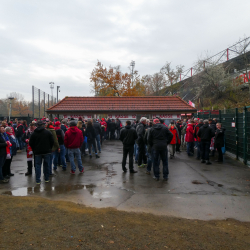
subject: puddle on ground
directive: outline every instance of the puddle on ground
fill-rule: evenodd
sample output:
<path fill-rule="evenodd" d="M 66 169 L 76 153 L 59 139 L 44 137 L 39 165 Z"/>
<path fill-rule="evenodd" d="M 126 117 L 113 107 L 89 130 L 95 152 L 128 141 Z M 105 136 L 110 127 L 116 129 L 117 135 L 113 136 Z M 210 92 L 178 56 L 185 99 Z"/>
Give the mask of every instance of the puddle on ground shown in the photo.
<path fill-rule="evenodd" d="M 92 184 L 88 184 L 90 185 L 67 185 L 51 186 L 47 185 L 43 186 L 44 185 L 38 185 L 34 187 L 27 187 L 19 188 L 15 190 L 10 191 L 6 191 L 2 193 L 3 195 L 22 196 L 26 196 L 34 194 L 42 193 L 43 192 L 47 192 L 51 194 L 63 194 L 72 191 L 76 190 L 87 189 L 90 193 L 92 196 L 94 192 L 94 188 L 96 188 L 96 185 Z"/>
<path fill-rule="evenodd" d="M 193 184 L 205 184 L 197 180 L 192 181 Z"/>

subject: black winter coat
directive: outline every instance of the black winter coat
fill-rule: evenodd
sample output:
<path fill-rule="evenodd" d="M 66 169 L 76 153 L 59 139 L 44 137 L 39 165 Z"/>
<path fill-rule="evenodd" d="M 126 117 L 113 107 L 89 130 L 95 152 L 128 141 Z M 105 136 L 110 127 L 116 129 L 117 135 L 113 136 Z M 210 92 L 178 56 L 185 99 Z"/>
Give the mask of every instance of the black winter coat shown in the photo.
<path fill-rule="evenodd" d="M 224 145 L 224 135 L 225 129 L 223 128 L 219 129 L 217 129 L 215 135 L 215 146 L 223 147 Z"/>
<path fill-rule="evenodd" d="M 132 146 L 135 144 L 135 141 L 138 137 L 135 129 L 132 127 L 128 125 L 129 126 L 125 126 L 121 131 L 119 140 L 120 139 L 123 143 L 123 144 L 126 148 L 127 145 L 127 147 Z"/>
<path fill-rule="evenodd" d="M 144 123 L 139 123 L 139 124 L 136 129 L 137 134 L 138 138 L 137 140 L 137 144 L 143 144 L 144 142 L 144 137 L 146 130 L 146 125 L 142 124 Z"/>
<path fill-rule="evenodd" d="M 152 125 L 154 126 L 150 129 L 148 137 L 148 144 L 154 149 L 159 150 L 163 150 L 167 149 L 167 145 L 172 141 L 173 135 L 165 125 L 159 123 L 154 125 Z"/>
<path fill-rule="evenodd" d="M 2 156 L 6 155 L 6 148 L 7 144 L 1 132 L 0 134 L 0 156 Z"/>
<path fill-rule="evenodd" d="M 24 133 L 24 129 L 23 125 L 18 126 L 16 127 L 15 136 L 17 137 L 21 137 Z"/>
<path fill-rule="evenodd" d="M 197 134 L 198 136 L 199 138 L 200 136 L 201 141 L 211 141 L 211 138 L 215 136 L 215 133 L 212 127 L 209 127 L 208 124 L 204 124 L 199 130 Z"/>
<path fill-rule="evenodd" d="M 101 126 L 99 122 L 94 122 L 93 126 L 95 130 L 96 135 L 102 134 L 101 133 Z"/>
<path fill-rule="evenodd" d="M 86 132 L 87 140 L 88 141 L 94 141 L 96 137 L 96 133 L 94 127 L 92 126 L 88 126 L 85 132 Z"/>
<path fill-rule="evenodd" d="M 111 131 L 115 131 L 117 127 L 116 124 L 117 123 L 111 122 L 109 124 L 109 130 Z"/>
<path fill-rule="evenodd" d="M 35 155 L 39 155 L 48 154 L 52 152 L 52 148 L 54 144 L 54 141 L 52 133 L 48 130 L 47 130 L 43 127 L 37 127 L 31 135 L 29 143 Z"/>

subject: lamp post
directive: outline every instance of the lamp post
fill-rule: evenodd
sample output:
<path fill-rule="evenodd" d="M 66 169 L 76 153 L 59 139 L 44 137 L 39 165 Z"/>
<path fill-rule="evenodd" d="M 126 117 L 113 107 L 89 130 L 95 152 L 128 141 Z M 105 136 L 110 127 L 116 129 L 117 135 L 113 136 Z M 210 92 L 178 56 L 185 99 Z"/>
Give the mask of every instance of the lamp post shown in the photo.
<path fill-rule="evenodd" d="M 130 65 L 132 68 L 132 72 L 131 76 L 132 80 L 132 88 L 133 86 L 133 74 L 135 65 L 135 61 L 132 60 L 130 64 Z"/>
<path fill-rule="evenodd" d="M 58 102 L 58 92 L 60 92 L 60 86 L 57 86 L 57 104 Z"/>
<path fill-rule="evenodd" d="M 52 102 L 52 107 L 53 105 L 53 92 L 54 86 L 54 82 L 50 82 L 50 84 L 49 82 L 51 90 Z"/>
<path fill-rule="evenodd" d="M 10 104 L 9 115 L 9 123 L 10 121 L 11 111 L 11 107 L 12 99 L 13 101 L 14 97 L 9 97 L 8 99 L 10 100 Z"/>

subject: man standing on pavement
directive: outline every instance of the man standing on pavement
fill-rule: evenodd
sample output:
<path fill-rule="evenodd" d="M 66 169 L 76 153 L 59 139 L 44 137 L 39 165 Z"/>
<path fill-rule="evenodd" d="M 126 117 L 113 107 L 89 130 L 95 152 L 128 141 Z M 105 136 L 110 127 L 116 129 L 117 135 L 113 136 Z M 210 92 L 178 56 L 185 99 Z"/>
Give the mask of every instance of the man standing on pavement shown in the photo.
<path fill-rule="evenodd" d="M 136 129 L 137 134 L 138 138 L 137 140 L 138 150 L 138 167 L 143 167 L 147 165 L 147 160 L 145 146 L 146 146 L 144 141 L 144 137 L 146 130 L 146 123 L 147 119 L 144 117 L 143 116 L 140 120 L 140 122 Z M 143 165 L 142 163 L 143 161 Z"/>
<path fill-rule="evenodd" d="M 224 147 L 224 133 L 225 129 L 223 128 L 222 127 L 221 123 L 217 123 L 216 125 L 217 129 L 215 133 L 215 148 L 217 149 L 218 155 L 218 160 L 216 160 L 216 162 L 221 163 L 223 163 L 223 160 L 222 147 Z"/>
<path fill-rule="evenodd" d="M 138 172 L 134 170 L 133 165 L 133 156 L 135 140 L 137 139 L 137 135 L 136 130 L 132 127 L 131 126 L 131 121 L 127 120 L 129 121 L 126 121 L 126 126 L 121 131 L 120 138 L 119 138 L 123 143 L 123 153 L 122 168 L 124 172 L 127 172 L 126 164 L 127 154 L 129 154 L 129 165 L 130 173 L 136 173 Z"/>
<path fill-rule="evenodd" d="M 214 130 L 210 127 L 209 128 L 209 123 L 207 119 L 206 121 L 205 119 L 204 124 L 199 130 L 197 134 L 199 138 L 200 136 L 201 142 L 201 163 L 206 163 L 206 165 L 210 165 L 211 163 L 209 160 L 209 156 L 210 148 L 211 138 L 215 136 L 215 134 Z"/>
<path fill-rule="evenodd" d="M 48 183 L 49 181 L 49 174 L 50 176 L 49 169 L 49 163 L 51 156 L 52 150 L 53 144 L 54 146 L 54 141 L 52 133 L 44 128 L 44 124 L 41 120 L 37 123 L 37 127 L 31 135 L 30 137 L 29 144 L 35 156 L 35 160 L 36 178 L 36 182 L 37 184 L 41 184 L 41 171 L 42 159 L 43 161 L 44 172 L 45 178 L 45 182 Z"/>
<path fill-rule="evenodd" d="M 78 129 L 76 125 L 77 125 L 76 121 L 72 120 L 70 122 L 70 127 L 65 134 L 64 141 L 65 147 L 68 148 L 68 154 L 71 166 L 71 174 L 75 174 L 76 168 L 76 166 L 74 162 L 74 154 L 78 163 L 78 167 L 81 174 L 82 173 L 84 172 L 84 169 L 82 165 L 81 157 L 81 153 L 80 148 L 83 142 L 83 136 L 82 131 Z"/>
<path fill-rule="evenodd" d="M 161 124 L 160 123 L 159 119 L 154 119 L 154 124 L 152 128 L 150 129 L 148 139 L 148 143 L 151 145 L 152 151 L 151 153 L 153 157 L 153 164 L 155 180 L 159 181 L 160 176 L 159 167 L 159 163 L 160 163 L 159 159 L 159 155 L 163 163 L 163 178 L 164 180 L 168 180 L 168 176 L 169 172 L 168 167 L 168 153 L 167 146 L 171 141 L 173 137 L 173 135 L 165 125 Z"/>
<path fill-rule="evenodd" d="M 93 119 L 93 126 L 95 130 L 96 135 L 96 139 L 95 137 L 97 143 L 97 147 L 100 154 L 101 152 L 101 144 L 100 140 L 101 134 L 102 130 L 101 132 L 101 127 L 100 123 L 95 120 L 97 119 Z"/>
<path fill-rule="evenodd" d="M 203 119 L 200 119 L 198 124 L 199 125 L 195 126 L 194 135 L 196 137 L 197 141 L 197 155 L 196 159 L 199 160 L 200 160 L 201 156 L 201 140 L 199 136 L 198 138 L 198 134 L 197 136 L 199 130 L 203 125 Z"/>

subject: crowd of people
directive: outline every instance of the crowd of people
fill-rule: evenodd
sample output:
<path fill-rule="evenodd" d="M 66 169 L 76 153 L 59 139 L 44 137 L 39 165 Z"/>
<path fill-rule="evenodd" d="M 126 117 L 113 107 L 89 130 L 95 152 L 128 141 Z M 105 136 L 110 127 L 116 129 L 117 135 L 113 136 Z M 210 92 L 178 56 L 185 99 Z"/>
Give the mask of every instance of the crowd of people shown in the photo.
<path fill-rule="evenodd" d="M 138 163 L 138 167 L 146 167 L 146 174 L 150 174 L 153 166 L 153 176 L 158 181 L 160 177 L 159 165 L 161 160 L 163 167 L 163 179 L 167 181 L 169 172 L 168 167 L 168 150 L 170 154 L 170 159 L 174 158 L 176 152 L 181 153 L 181 147 L 186 149 L 188 156 L 193 156 L 195 147 L 197 151 L 196 159 L 208 165 L 212 163 L 209 160 L 209 154 L 214 155 L 217 148 L 218 156 L 218 162 L 223 162 L 223 158 L 222 149 L 224 145 L 224 130 L 218 122 L 214 119 L 205 120 L 199 119 L 191 119 L 187 122 L 184 120 L 173 121 L 167 126 L 162 119 L 158 118 L 151 120 L 144 117 L 139 120 L 132 123 L 128 120 L 124 127 L 119 119 L 111 119 L 107 118 L 86 120 L 79 118 L 78 120 L 70 119 L 64 119 L 60 121 L 56 118 L 52 121 L 45 117 L 39 121 L 35 120 L 28 125 L 26 121 L 16 120 L 7 122 L 7 119 L 0 123 L 0 183 L 8 183 L 10 178 L 15 174 L 11 171 L 11 163 L 14 156 L 25 149 L 27 156 L 27 169 L 26 176 L 31 176 L 35 168 L 36 184 L 41 184 L 42 165 L 45 183 L 49 182 L 54 170 L 54 172 L 60 165 L 65 172 L 67 168 L 67 162 L 69 162 L 71 167 L 70 173 L 75 174 L 77 168 L 75 162 L 76 161 L 80 173 L 84 173 L 84 168 L 82 162 L 82 157 L 89 156 L 90 160 L 93 154 L 96 158 L 100 157 L 102 144 L 104 140 L 121 140 L 123 144 L 123 151 L 122 170 L 127 173 L 126 163 L 127 155 L 129 155 L 129 169 L 130 173 L 138 173 L 134 168 L 134 163 Z"/>

